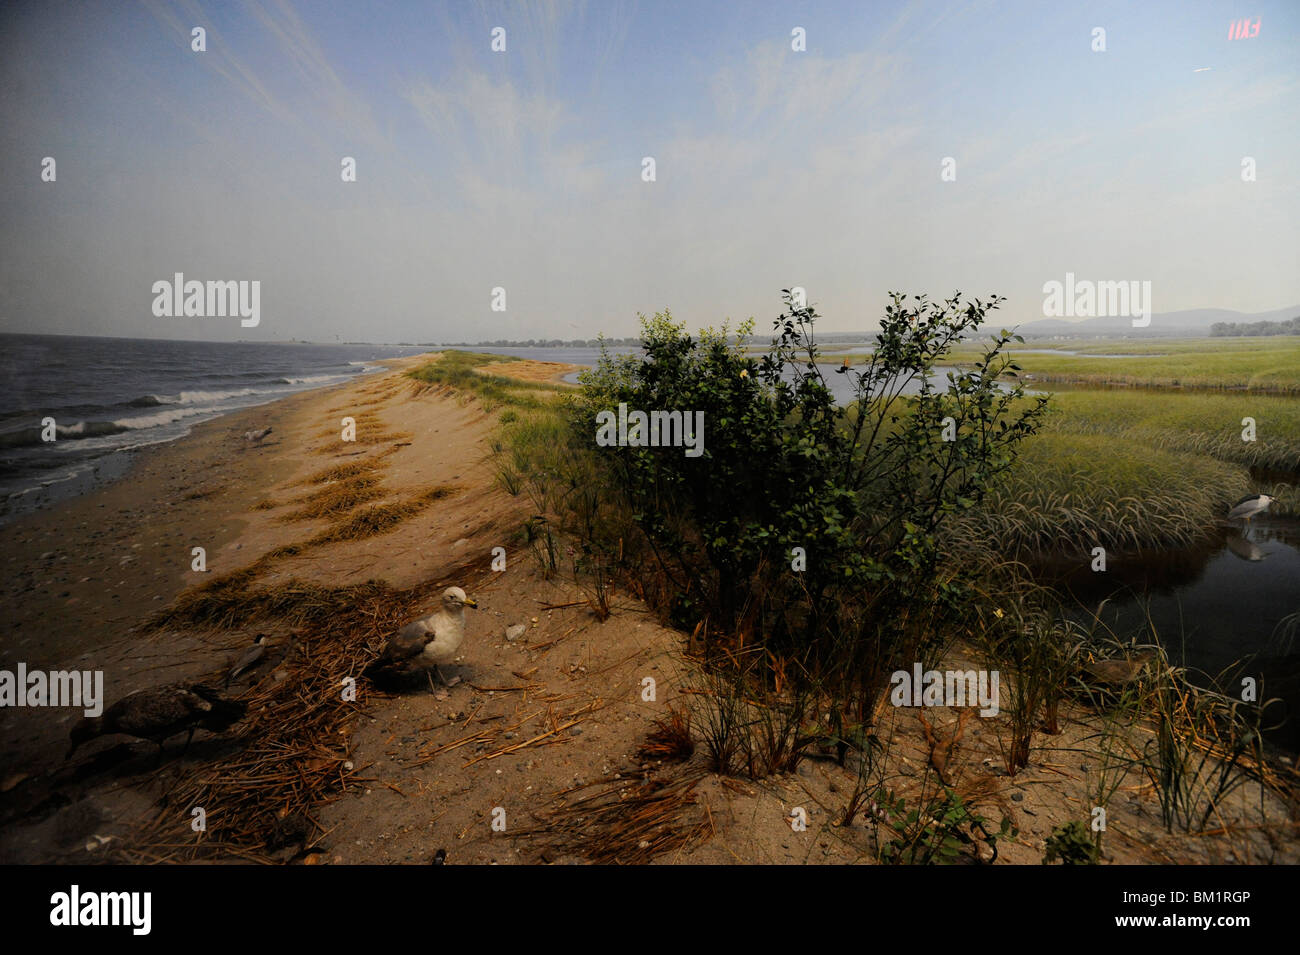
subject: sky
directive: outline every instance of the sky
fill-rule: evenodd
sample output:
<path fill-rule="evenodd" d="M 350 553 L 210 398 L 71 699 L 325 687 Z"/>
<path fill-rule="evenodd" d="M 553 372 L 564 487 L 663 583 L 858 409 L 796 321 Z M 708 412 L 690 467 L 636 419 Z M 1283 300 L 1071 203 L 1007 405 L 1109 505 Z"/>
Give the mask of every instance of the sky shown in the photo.
<path fill-rule="evenodd" d="M 436 342 L 635 335 L 638 315 L 667 309 L 694 328 L 754 318 L 761 333 L 781 311 L 781 288 L 804 286 L 826 332 L 869 329 L 883 313 L 890 292 L 1006 296 L 999 325 L 1043 318 L 1044 283 L 1063 280 L 1150 281 L 1155 313 L 1208 307 L 1260 313 L 1300 302 L 1300 3 L 1278 2 L 831 2 L 353 3 L 9 3 L 0 12 L 0 331 L 210 340 Z M 245 329 L 237 318 L 155 316 L 153 285 L 180 272 L 189 280 L 260 281 L 260 325 Z M 1258 35 L 1230 39 L 1230 24 L 1247 17 Z M 355 158 L 356 182 L 342 181 L 343 157 Z M 206 30 L 206 51 L 192 50 L 192 28 Z M 505 52 L 492 50 L 495 27 L 505 29 Z M 42 181 L 45 157 L 55 159 L 55 181 Z M 1243 181 L 1243 158 L 1254 160 L 1255 181 Z M 495 288 L 505 289 L 505 311 L 493 310 Z"/>

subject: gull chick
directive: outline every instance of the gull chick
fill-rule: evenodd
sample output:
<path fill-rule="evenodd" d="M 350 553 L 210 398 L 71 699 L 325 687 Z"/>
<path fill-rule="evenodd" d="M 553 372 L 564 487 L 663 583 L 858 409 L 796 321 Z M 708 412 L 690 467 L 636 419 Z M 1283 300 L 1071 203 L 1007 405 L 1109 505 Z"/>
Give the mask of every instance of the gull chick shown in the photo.
<path fill-rule="evenodd" d="M 458 679 L 448 684 L 437 666 L 452 662 L 464 639 L 464 607 L 476 608 L 478 604 L 459 587 L 449 587 L 442 593 L 440 609 L 432 614 L 409 623 L 388 638 L 383 652 L 365 671 L 366 675 L 377 680 L 390 680 L 433 671 L 445 685 L 454 685 Z"/>
<path fill-rule="evenodd" d="M 251 443 L 259 444 L 273 431 L 272 427 L 267 427 L 262 429 L 246 431 L 244 435 L 245 440 Z"/>

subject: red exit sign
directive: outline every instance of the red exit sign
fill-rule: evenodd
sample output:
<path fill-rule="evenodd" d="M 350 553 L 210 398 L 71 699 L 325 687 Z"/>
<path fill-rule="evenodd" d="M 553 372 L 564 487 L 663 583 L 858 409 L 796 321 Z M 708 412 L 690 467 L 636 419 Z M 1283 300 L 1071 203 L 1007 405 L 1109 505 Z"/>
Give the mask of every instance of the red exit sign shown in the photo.
<path fill-rule="evenodd" d="M 1229 40 L 1247 38 L 1252 38 L 1258 35 L 1260 27 L 1260 20 L 1258 17 L 1253 24 L 1250 23 L 1249 18 L 1235 21 L 1230 24 L 1229 35 Z"/>

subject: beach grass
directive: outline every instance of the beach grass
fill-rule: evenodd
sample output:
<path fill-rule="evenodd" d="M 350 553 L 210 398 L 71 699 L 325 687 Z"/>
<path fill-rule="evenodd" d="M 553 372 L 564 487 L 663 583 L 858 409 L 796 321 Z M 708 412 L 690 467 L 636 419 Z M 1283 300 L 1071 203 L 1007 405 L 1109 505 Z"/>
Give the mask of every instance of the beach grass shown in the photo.
<path fill-rule="evenodd" d="M 318 471 L 298 483 L 302 485 L 315 485 L 344 480 L 372 473 L 379 467 L 378 463 L 371 459 L 330 466 Z"/>
<path fill-rule="evenodd" d="M 312 546 L 345 541 L 355 541 L 388 533 L 435 502 L 452 494 L 457 489 L 447 485 L 438 485 L 421 492 L 410 498 L 400 501 L 375 504 L 359 509 L 336 521 L 333 525 L 306 542 Z"/>
<path fill-rule="evenodd" d="M 535 409 L 543 406 L 556 390 L 555 384 L 543 382 L 530 382 L 482 371 L 482 366 L 520 361 L 517 357 L 483 353 L 449 350 L 433 360 L 407 372 L 407 376 L 424 385 L 443 385 L 478 397 L 489 411 L 501 406 Z"/>
<path fill-rule="evenodd" d="M 385 493 L 376 478 L 369 474 L 363 473 L 343 480 L 324 485 L 319 489 L 292 502 L 297 505 L 296 509 L 280 517 L 281 522 L 294 522 L 323 519 L 333 519 L 345 514 L 366 503 L 382 498 Z"/>

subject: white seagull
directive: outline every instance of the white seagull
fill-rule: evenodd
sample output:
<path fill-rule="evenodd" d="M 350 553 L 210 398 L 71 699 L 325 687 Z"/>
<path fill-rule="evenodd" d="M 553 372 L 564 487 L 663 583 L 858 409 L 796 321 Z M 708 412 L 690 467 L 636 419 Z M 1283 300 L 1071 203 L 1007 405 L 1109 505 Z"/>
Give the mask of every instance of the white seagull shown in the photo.
<path fill-rule="evenodd" d="M 263 429 L 253 430 L 245 432 L 244 437 L 247 442 L 259 444 L 272 432 L 273 428 L 269 426 Z"/>
<path fill-rule="evenodd" d="M 441 597 L 441 610 L 407 624 L 389 638 L 380 657 L 367 667 L 365 674 L 377 680 L 399 678 L 433 671 L 444 685 L 451 686 L 460 681 L 458 677 L 449 683 L 444 679 L 438 665 L 452 662 L 463 642 L 465 633 L 464 607 L 477 608 L 477 603 L 466 595 L 460 587 L 446 588 Z"/>

